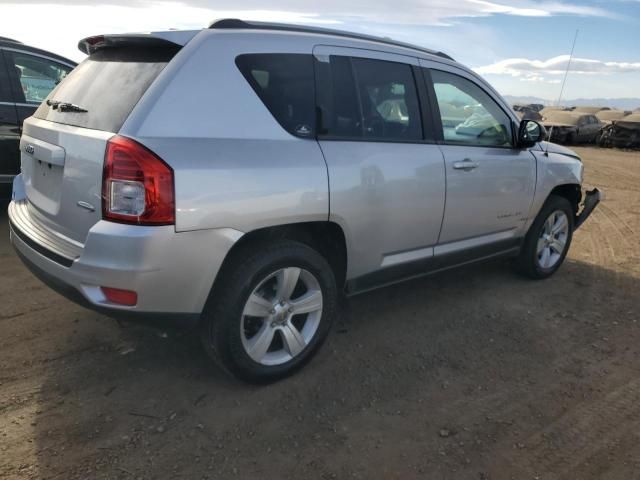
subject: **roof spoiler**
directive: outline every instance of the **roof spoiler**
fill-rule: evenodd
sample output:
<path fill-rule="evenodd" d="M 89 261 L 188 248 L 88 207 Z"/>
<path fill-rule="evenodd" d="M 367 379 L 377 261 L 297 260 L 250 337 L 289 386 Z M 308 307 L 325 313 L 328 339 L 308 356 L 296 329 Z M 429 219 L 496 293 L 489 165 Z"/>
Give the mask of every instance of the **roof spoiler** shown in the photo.
<path fill-rule="evenodd" d="M 165 32 L 156 32 L 136 34 L 126 34 L 104 35 L 93 36 L 82 39 L 78 44 L 79 50 L 88 55 L 105 48 L 130 47 L 155 48 L 168 47 L 182 47 L 196 35 L 199 31 L 167 31 Z"/>

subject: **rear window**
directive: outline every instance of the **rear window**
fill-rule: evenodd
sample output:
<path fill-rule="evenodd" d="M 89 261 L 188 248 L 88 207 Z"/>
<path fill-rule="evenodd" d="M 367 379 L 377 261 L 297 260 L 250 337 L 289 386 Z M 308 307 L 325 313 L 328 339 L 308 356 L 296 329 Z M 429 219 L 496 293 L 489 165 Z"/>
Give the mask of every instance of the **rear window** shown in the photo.
<path fill-rule="evenodd" d="M 104 131 L 118 132 L 140 98 L 180 48 L 174 48 L 112 48 L 100 50 L 90 56 L 71 72 L 48 97 L 49 100 L 75 104 L 88 112 L 59 111 L 43 102 L 35 113 L 35 117 L 59 123 Z"/>
<path fill-rule="evenodd" d="M 311 55 L 299 54 L 245 54 L 237 57 L 236 63 L 241 72 L 262 101 L 282 127 L 292 134 L 301 137 L 315 137 L 315 109 L 313 60 Z"/>

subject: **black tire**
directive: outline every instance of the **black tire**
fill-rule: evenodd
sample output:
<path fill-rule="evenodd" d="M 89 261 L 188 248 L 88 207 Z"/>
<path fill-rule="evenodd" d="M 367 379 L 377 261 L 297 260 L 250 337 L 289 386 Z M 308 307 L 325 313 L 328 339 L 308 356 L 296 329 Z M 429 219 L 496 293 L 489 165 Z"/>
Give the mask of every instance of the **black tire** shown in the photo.
<path fill-rule="evenodd" d="M 247 255 L 237 256 L 225 269 L 204 309 L 201 327 L 201 339 L 206 351 L 215 362 L 237 378 L 252 383 L 270 383 L 290 375 L 307 363 L 326 339 L 337 310 L 337 289 L 334 275 L 330 266 L 323 256 L 305 244 L 286 240 L 257 244 L 244 252 L 252 252 Z M 267 366 L 256 362 L 250 357 L 242 343 L 241 323 L 244 306 L 249 296 L 262 281 L 275 271 L 289 267 L 299 267 L 311 273 L 318 282 L 322 295 L 322 310 L 318 327 L 313 337 L 299 354 L 285 363 Z"/>
<path fill-rule="evenodd" d="M 565 139 L 565 144 L 569 145 L 573 145 L 576 144 L 576 134 L 572 132 L 573 133 L 568 133 Z"/>
<path fill-rule="evenodd" d="M 547 278 L 554 274 L 564 261 L 572 240 L 574 225 L 575 212 L 570 202 L 566 198 L 554 195 L 550 195 L 531 226 L 526 236 L 516 263 L 518 270 L 523 274 L 533 279 L 542 279 Z M 558 261 L 551 268 L 544 268 L 539 264 L 537 248 L 539 239 L 547 219 L 553 213 L 559 210 L 566 214 L 568 221 L 568 232 L 564 249 Z"/>

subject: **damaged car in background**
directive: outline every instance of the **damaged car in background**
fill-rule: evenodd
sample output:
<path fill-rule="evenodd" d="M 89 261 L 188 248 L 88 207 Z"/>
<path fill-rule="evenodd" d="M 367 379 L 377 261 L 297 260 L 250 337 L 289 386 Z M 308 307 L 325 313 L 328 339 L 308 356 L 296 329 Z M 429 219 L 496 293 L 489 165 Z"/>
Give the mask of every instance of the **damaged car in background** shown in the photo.
<path fill-rule="evenodd" d="M 640 147 L 640 113 L 634 113 L 619 120 L 614 120 L 603 128 L 598 142 L 601 147 L 634 148 Z"/>
<path fill-rule="evenodd" d="M 543 108 L 537 109 L 538 105 L 536 104 L 525 105 L 521 104 L 513 104 L 512 107 L 518 117 L 522 120 L 527 120 L 542 121 L 543 117 L 539 112 Z"/>
<path fill-rule="evenodd" d="M 605 125 L 610 123 L 615 120 L 621 120 L 632 113 L 630 111 L 618 110 L 610 109 L 612 110 L 604 110 L 596 113 L 596 117 Z"/>
<path fill-rule="evenodd" d="M 595 115 L 586 113 L 570 111 L 553 110 L 546 113 L 542 122 L 548 133 L 548 137 L 549 141 L 562 144 L 591 143 L 595 142 L 599 135 L 602 127 L 602 123 Z"/>

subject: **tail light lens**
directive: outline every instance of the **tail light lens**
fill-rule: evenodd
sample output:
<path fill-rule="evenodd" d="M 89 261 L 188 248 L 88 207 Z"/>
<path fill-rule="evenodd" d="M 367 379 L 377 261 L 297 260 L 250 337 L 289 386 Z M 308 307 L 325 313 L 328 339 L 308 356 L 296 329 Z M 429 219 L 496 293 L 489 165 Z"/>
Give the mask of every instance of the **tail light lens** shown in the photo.
<path fill-rule="evenodd" d="M 102 210 L 104 219 L 121 223 L 144 225 L 169 225 L 175 223 L 174 177 L 172 169 L 156 155 L 145 147 L 131 139 L 116 135 L 107 142 L 103 174 Z"/>

